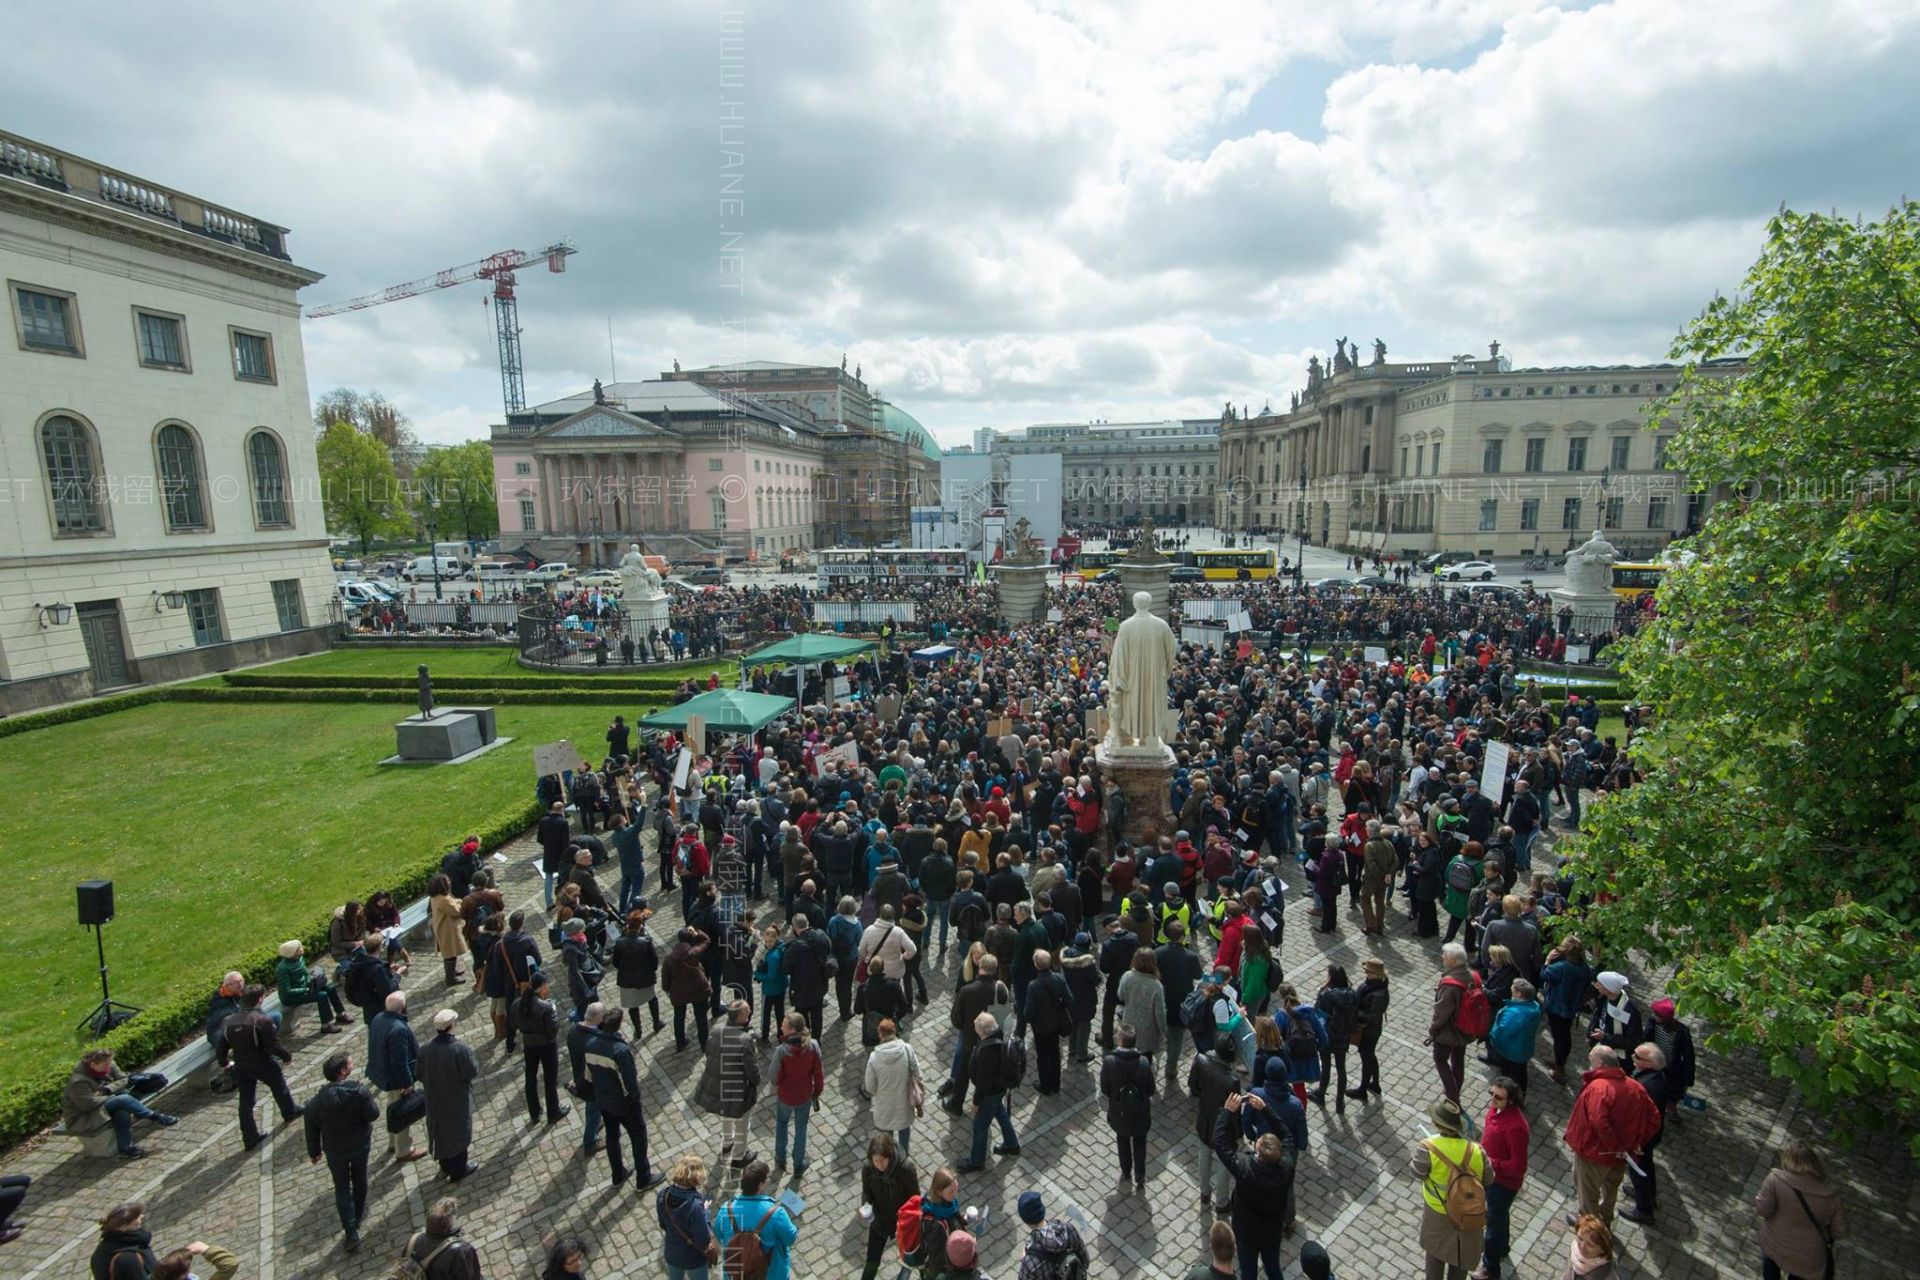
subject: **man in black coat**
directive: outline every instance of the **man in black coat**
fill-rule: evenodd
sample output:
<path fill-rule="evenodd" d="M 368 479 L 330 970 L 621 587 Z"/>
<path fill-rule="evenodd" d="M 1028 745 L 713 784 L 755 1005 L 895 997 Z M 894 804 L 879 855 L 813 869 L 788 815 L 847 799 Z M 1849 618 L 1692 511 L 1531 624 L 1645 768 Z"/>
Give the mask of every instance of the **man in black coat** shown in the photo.
<path fill-rule="evenodd" d="M 1151 1122 L 1151 1099 L 1156 1085 L 1152 1062 L 1136 1049 L 1137 1033 L 1130 1024 L 1122 1023 L 1118 1029 L 1118 1048 L 1104 1059 L 1100 1079 L 1100 1092 L 1107 1100 L 1107 1119 L 1116 1136 L 1123 1183 L 1131 1178 L 1138 1190 L 1144 1190 L 1147 1139 Z"/>
<path fill-rule="evenodd" d="M 990 953 L 981 957 L 975 978 L 961 987 L 954 997 L 950 1010 L 950 1023 L 958 1034 L 948 1081 L 938 1090 L 950 1115 L 961 1115 L 965 1094 L 965 1074 L 978 1041 L 974 1029 L 978 1016 L 997 1004 L 1009 1003 L 1012 999 L 1010 990 L 999 978 L 999 963 Z"/>
<path fill-rule="evenodd" d="M 531 1122 L 541 1121 L 540 1072 L 545 1071 L 546 1124 L 552 1125 L 572 1110 L 559 1100 L 558 1068 L 559 1012 L 550 997 L 550 981 L 545 973 L 537 971 L 528 990 L 514 998 L 510 1006 L 509 1018 L 521 1037 L 525 1078 L 525 1093 Z"/>
<path fill-rule="evenodd" d="M 1251 1277 L 1262 1264 L 1269 1280 L 1281 1280 L 1280 1249 L 1292 1194 L 1297 1153 L 1285 1124 L 1259 1137 L 1251 1155 L 1239 1151 L 1239 1114 L 1244 1104 L 1265 1110 L 1265 1101 L 1255 1095 L 1235 1093 L 1227 1097 L 1215 1123 L 1212 1140 L 1215 1156 L 1227 1169 L 1234 1183 L 1231 1223 L 1237 1243 L 1241 1277 Z"/>
<path fill-rule="evenodd" d="M 1113 1030 L 1120 978 L 1131 968 L 1133 956 L 1139 945 L 1139 935 L 1119 916 L 1108 918 L 1108 935 L 1100 948 L 1098 966 L 1105 979 L 1100 1042 L 1104 1049 L 1111 1049 L 1113 1042 Z"/>
<path fill-rule="evenodd" d="M 1155 950 L 1155 956 L 1165 997 L 1168 1037 L 1163 1052 L 1169 1086 L 1177 1079 L 1177 1065 L 1181 1049 L 1181 1034 L 1185 1026 L 1181 1011 L 1182 1004 L 1204 975 L 1204 968 L 1199 958 L 1186 944 L 1186 928 L 1179 920 L 1169 920 L 1164 930 L 1167 941 Z"/>
<path fill-rule="evenodd" d="M 243 1011 L 228 1019 L 222 1031 L 230 1052 L 234 1079 L 238 1087 L 240 1123 L 246 1150 L 251 1151 L 263 1141 L 254 1112 L 258 1084 L 266 1083 L 285 1121 L 301 1117 L 303 1109 L 293 1101 L 281 1065 L 292 1061 L 292 1053 L 279 1041 L 277 1025 L 260 1007 L 266 989 L 258 984 L 248 984 L 243 995 Z"/>
<path fill-rule="evenodd" d="M 1053 968 L 1052 954 L 1045 950 L 1037 950 L 1032 959 L 1035 972 L 1026 989 L 1023 1018 L 1032 1035 L 1037 1064 L 1037 1090 L 1043 1097 L 1060 1092 L 1061 1052 L 1062 1039 L 1072 1028 L 1072 1000 L 1064 976 Z"/>
<path fill-rule="evenodd" d="M 353 1065 L 347 1050 L 332 1053 L 322 1064 L 325 1082 L 305 1108 L 305 1138 L 310 1161 L 316 1165 L 325 1157 L 333 1185 L 337 1211 L 345 1233 L 344 1249 L 351 1254 L 360 1248 L 358 1228 L 365 1211 L 373 1122 L 380 1116 L 380 1107 L 365 1084 L 349 1079 Z"/>
<path fill-rule="evenodd" d="M 542 965 L 542 956 L 536 941 L 525 929 L 525 912 L 516 910 L 507 919 L 507 931 L 495 948 L 497 955 L 493 958 L 502 966 L 508 982 L 508 1002 L 518 994 L 519 985 L 531 980 L 532 975 Z M 510 1054 L 514 1050 L 517 1033 L 509 1016 L 503 1048 Z"/>
<path fill-rule="evenodd" d="M 542 850 L 543 890 L 547 910 L 552 911 L 558 879 L 570 870 L 571 861 L 568 849 L 571 831 L 563 803 L 555 799 L 538 825 L 537 838 Z"/>
<path fill-rule="evenodd" d="M 1009 907 L 1028 899 L 1027 884 L 1012 867 L 1009 855 L 1002 853 L 996 858 L 996 869 L 987 879 L 986 897 L 998 916 L 998 907 L 1004 904 Z"/>
<path fill-rule="evenodd" d="M 1198 1163 L 1202 1205 L 1227 1204 L 1232 1194 L 1232 1179 L 1229 1167 L 1215 1156 L 1212 1142 L 1216 1120 L 1222 1114 L 1227 1098 L 1238 1092 L 1245 1082 L 1236 1067 L 1237 1046 L 1232 1039 L 1220 1037 L 1212 1054 L 1196 1054 L 1187 1076 L 1188 1092 L 1196 1099 L 1196 1131 L 1203 1155 Z"/>
<path fill-rule="evenodd" d="M 1653 1042 L 1639 1044 L 1633 1051 L 1633 1069 L 1630 1077 L 1642 1086 L 1654 1103 L 1661 1117 L 1661 1129 L 1645 1143 L 1642 1152 L 1628 1161 L 1627 1169 L 1635 1204 L 1620 1211 L 1619 1216 L 1643 1226 L 1651 1226 L 1655 1221 L 1657 1177 L 1654 1161 L 1655 1149 L 1664 1133 L 1665 1120 L 1676 1100 L 1665 1053 Z"/>
<path fill-rule="evenodd" d="M 363 1021 L 369 1025 L 385 1008 L 386 997 L 400 987 L 394 971 L 384 958 L 385 942 L 383 934 L 369 933 L 341 965 L 338 974 L 341 990 L 348 1000 L 361 1010 Z"/>
<path fill-rule="evenodd" d="M 791 927 L 793 938 L 784 952 L 786 970 L 789 986 L 788 999 L 794 1011 L 806 1017 L 812 1034 L 817 1037 L 824 1033 L 824 1007 L 831 979 L 832 947 L 824 931 L 814 926 L 806 915 L 795 915 Z"/>
<path fill-rule="evenodd" d="M 606 1011 L 600 1032 L 586 1044 L 585 1059 L 591 1077 L 594 1100 L 606 1125 L 607 1149 L 614 1187 L 619 1188 L 635 1172 L 627 1168 L 622 1158 L 621 1133 L 629 1137 L 642 1192 L 664 1180 L 651 1165 L 642 1096 L 631 1047 L 620 1033 L 624 1014 L 617 1008 Z"/>
<path fill-rule="evenodd" d="M 1477 779 L 1468 779 L 1465 794 L 1461 797 L 1459 812 L 1466 821 L 1466 838 L 1486 844 L 1494 830 L 1497 822 L 1496 807 L 1491 800 L 1480 792 Z"/>

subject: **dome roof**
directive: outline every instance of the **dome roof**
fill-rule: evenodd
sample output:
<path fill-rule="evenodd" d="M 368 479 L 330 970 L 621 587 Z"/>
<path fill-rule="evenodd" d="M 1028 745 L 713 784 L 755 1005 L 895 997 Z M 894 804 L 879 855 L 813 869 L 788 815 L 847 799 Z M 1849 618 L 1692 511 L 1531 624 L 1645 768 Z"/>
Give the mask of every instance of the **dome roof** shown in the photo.
<path fill-rule="evenodd" d="M 942 452 L 930 434 L 916 418 L 883 399 L 876 399 L 874 403 L 879 412 L 878 421 L 883 430 L 919 448 L 927 458 L 937 463 L 942 459 Z"/>

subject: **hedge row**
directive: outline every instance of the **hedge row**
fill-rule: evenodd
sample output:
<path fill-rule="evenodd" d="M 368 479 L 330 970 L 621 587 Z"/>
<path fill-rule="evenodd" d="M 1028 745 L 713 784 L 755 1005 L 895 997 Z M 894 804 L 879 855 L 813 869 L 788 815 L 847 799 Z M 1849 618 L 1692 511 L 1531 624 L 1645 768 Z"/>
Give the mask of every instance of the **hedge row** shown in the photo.
<path fill-rule="evenodd" d="M 499 689 L 530 690 L 568 690 L 584 687 L 583 681 L 595 688 L 636 692 L 669 692 L 677 689 L 686 675 L 678 676 L 619 676 L 597 677 L 581 675 L 547 676 L 496 675 L 432 677 L 434 690 L 448 692 L 487 691 Z M 223 677 L 223 684 L 237 688 L 288 689 L 386 689 L 405 690 L 410 694 L 418 688 L 416 676 L 352 675 L 280 675 L 257 673 L 231 673 Z"/>
<path fill-rule="evenodd" d="M 170 700 L 174 689 L 167 687 L 140 689 L 131 693 L 76 703 L 46 711 L 28 713 L 0 719 L 0 738 L 31 731 L 85 720 L 153 703 Z"/>
<path fill-rule="evenodd" d="M 178 996 L 147 1008 L 105 1036 L 104 1043 L 115 1051 L 117 1064 L 129 1071 L 145 1067 L 202 1034 L 208 997 L 231 968 L 271 988 L 279 940 L 274 940 L 233 961 L 206 967 L 200 979 Z M 58 1119 L 61 1092 L 73 1068 L 64 1065 L 33 1080 L 10 1084 L 0 1091 L 0 1143 L 12 1144 Z M 539 804 L 528 802 L 500 814 L 476 831 L 483 849 L 489 852 L 521 834 L 540 818 Z M 379 887 L 388 889 L 397 901 L 408 902 L 421 896 L 450 846 L 401 867 L 397 879 L 386 879 Z M 330 906 L 317 914 L 301 934 L 311 954 L 324 954 L 332 911 Z M 142 691 L 162 694 L 170 690 Z"/>
<path fill-rule="evenodd" d="M 187 702 L 381 704 L 415 707 L 417 701 L 410 691 L 386 688 L 231 688 L 203 686 L 184 686 L 171 690 L 169 700 Z M 494 688 L 458 691 L 458 703 L 480 705 L 594 705 L 627 706 L 665 701 L 665 690 L 641 692 L 587 688 L 528 690 Z M 455 705 L 447 699 L 438 699 L 442 706 Z"/>

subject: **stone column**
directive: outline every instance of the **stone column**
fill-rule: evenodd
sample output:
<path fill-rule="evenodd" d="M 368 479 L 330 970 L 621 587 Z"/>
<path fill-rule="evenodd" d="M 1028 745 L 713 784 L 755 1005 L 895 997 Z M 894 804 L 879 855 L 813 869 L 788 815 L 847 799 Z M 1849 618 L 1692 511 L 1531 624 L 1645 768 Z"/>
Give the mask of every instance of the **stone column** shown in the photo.
<path fill-rule="evenodd" d="M 535 467 L 539 493 L 538 502 L 540 531 L 544 534 L 550 534 L 553 529 L 553 500 L 554 496 L 550 458 L 535 456 Z"/>
<path fill-rule="evenodd" d="M 997 614 L 1002 623 L 1019 624 L 1044 620 L 1048 567 L 1046 563 L 1022 564 L 1004 562 L 989 569 L 998 586 Z"/>
<path fill-rule="evenodd" d="M 1164 558 L 1156 556 L 1155 561 L 1144 563 L 1125 556 L 1115 563 L 1120 575 L 1121 596 L 1124 601 L 1130 601 L 1135 592 L 1146 591 L 1153 600 L 1152 611 L 1173 625 L 1169 600 L 1169 585 L 1172 563 Z"/>

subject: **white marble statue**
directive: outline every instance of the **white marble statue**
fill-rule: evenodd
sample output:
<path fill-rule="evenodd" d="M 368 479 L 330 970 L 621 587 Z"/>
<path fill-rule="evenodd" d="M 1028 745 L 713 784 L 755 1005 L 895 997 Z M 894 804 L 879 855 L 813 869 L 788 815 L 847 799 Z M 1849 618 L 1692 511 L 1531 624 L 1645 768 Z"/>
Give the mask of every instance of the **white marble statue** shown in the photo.
<path fill-rule="evenodd" d="M 1611 566 L 1620 558 L 1617 551 L 1597 530 L 1588 542 L 1567 553 L 1565 561 L 1566 592 L 1575 595 L 1592 596 L 1607 595 L 1612 591 Z"/>
<path fill-rule="evenodd" d="M 622 601 L 654 598 L 661 594 L 661 580 L 659 574 L 646 563 L 638 545 L 634 543 L 620 562 L 619 571 L 622 583 Z"/>
<path fill-rule="evenodd" d="M 1119 625 L 1108 662 L 1108 735 L 1105 743 L 1111 750 L 1161 753 L 1167 750 L 1162 735 L 1167 709 L 1168 683 L 1177 647 L 1169 624 L 1152 611 L 1152 597 L 1145 591 L 1133 593 L 1134 614 Z"/>

